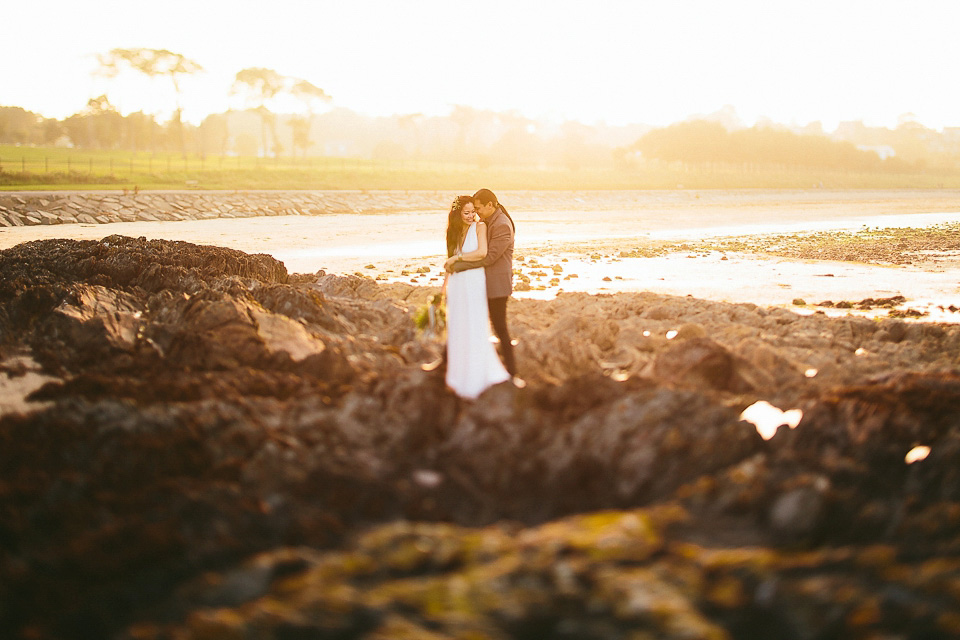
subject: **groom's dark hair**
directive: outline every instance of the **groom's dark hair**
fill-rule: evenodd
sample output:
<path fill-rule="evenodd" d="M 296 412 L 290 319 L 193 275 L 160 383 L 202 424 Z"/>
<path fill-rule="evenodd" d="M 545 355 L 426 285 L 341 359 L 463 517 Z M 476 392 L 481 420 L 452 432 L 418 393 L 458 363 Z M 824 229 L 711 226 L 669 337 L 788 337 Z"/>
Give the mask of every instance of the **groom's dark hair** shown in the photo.
<path fill-rule="evenodd" d="M 490 189 L 480 189 L 473 195 L 473 199 L 480 202 L 483 205 L 493 203 L 495 207 L 499 204 L 497 197 Z"/>
<path fill-rule="evenodd" d="M 503 205 L 499 203 L 496 195 L 491 190 L 483 188 L 479 190 L 474 194 L 473 199 L 480 202 L 481 206 L 492 203 L 495 208 L 499 207 L 507 217 L 515 231 L 515 224 L 512 218 Z"/>

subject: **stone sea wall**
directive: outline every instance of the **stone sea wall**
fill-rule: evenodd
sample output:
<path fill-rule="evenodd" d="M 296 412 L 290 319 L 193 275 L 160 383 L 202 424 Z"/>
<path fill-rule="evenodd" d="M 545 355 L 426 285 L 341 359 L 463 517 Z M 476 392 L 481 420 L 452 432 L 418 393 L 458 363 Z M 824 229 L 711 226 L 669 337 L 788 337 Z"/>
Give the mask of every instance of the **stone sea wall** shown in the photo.
<path fill-rule="evenodd" d="M 329 190 L 325 191 L 154 191 L 132 192 L 111 191 L 19 192 L 0 192 L 0 227 L 48 224 L 131 222 L 135 221 L 184 220 L 290 215 L 311 215 L 408 211 L 444 211 L 455 196 L 470 191 L 401 190 L 356 191 Z M 501 201 L 511 210 L 540 211 L 581 211 L 636 210 L 651 207 L 672 207 L 712 203 L 721 205 L 743 197 L 731 192 L 696 193 L 691 191 L 524 191 L 497 191 Z M 797 192 L 788 197 L 780 193 L 777 200 L 809 198 L 809 194 Z"/>
<path fill-rule="evenodd" d="M 46 224 L 97 223 L 290 215 L 316 215 L 346 213 L 373 213 L 399 211 L 444 211 L 454 196 L 472 191 L 464 188 L 461 192 L 428 190 L 324 191 L 126 191 L 0 192 L 0 227 Z M 496 192 L 510 211 L 634 211 L 653 210 L 672 212 L 711 208 L 718 217 L 748 207 L 765 206 L 773 217 L 803 214 L 812 208 L 835 207 L 839 215 L 849 215 L 853 207 L 868 207 L 871 211 L 922 212 L 955 210 L 958 191 L 893 190 L 881 191 L 866 190 L 835 192 L 819 190 L 677 190 L 549 191 L 521 190 Z M 886 208 L 877 208 L 877 202 L 887 203 Z"/>
<path fill-rule="evenodd" d="M 240 192 L 227 191 L 199 192 L 160 191 L 131 194 L 103 192 L 79 193 L 75 192 L 30 194 L 26 193 L 0 194 L 0 227 L 81 223 L 90 224 L 142 221 L 176 221 L 200 219 L 292 215 L 316 215 L 342 213 L 429 209 L 445 208 L 454 195 L 435 191 L 385 191 L 371 192 L 349 191 L 278 191 Z"/>

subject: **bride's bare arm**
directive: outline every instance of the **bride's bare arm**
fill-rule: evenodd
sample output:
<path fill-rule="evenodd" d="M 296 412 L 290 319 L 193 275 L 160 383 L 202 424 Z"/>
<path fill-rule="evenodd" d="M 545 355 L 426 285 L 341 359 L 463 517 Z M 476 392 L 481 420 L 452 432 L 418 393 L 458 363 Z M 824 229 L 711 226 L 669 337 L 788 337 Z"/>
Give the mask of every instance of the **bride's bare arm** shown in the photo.
<path fill-rule="evenodd" d="M 460 260 L 466 262 L 472 262 L 482 260 L 487 256 L 487 241 L 486 224 L 478 221 L 476 231 L 478 239 L 478 247 L 476 250 L 465 253 L 460 256 Z"/>

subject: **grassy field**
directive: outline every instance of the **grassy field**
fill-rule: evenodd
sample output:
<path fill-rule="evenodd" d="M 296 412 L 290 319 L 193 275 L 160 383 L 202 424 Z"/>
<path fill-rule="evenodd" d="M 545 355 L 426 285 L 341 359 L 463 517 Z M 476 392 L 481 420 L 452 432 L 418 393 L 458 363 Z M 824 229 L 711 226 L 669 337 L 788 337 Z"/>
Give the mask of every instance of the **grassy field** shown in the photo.
<path fill-rule="evenodd" d="M 450 190 L 478 184 L 496 185 L 498 189 L 565 190 L 715 188 L 859 188 L 960 188 L 960 173 L 931 172 L 902 174 L 823 171 L 809 169 L 763 168 L 748 172 L 734 168 L 707 169 L 672 166 L 553 168 L 485 166 L 427 161 L 392 161 L 337 157 L 277 158 L 194 156 L 183 158 L 180 154 L 0 146 L 0 190 L 68 190 L 116 188 L 167 189 L 373 189 Z"/>

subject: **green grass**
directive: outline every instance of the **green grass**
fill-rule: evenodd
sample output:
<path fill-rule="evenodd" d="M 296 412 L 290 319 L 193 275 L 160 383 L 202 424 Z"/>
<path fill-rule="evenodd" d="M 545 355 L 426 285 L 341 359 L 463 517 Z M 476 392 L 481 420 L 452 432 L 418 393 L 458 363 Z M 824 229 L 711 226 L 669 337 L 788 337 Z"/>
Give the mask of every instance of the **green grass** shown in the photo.
<path fill-rule="evenodd" d="M 180 154 L 0 146 L 0 190 L 69 190 L 117 188 L 166 189 L 372 189 L 453 190 L 480 184 L 496 185 L 497 189 L 563 190 L 644 189 L 771 188 L 809 188 L 819 184 L 826 188 L 960 188 L 960 172 L 933 172 L 903 174 L 847 172 L 770 168 L 747 172 L 734 168 L 686 170 L 682 167 L 655 165 L 634 168 L 588 167 L 579 169 L 497 166 L 482 167 L 475 164 L 428 161 L 394 161 L 334 157 L 278 158 L 198 156 L 183 158 Z"/>

